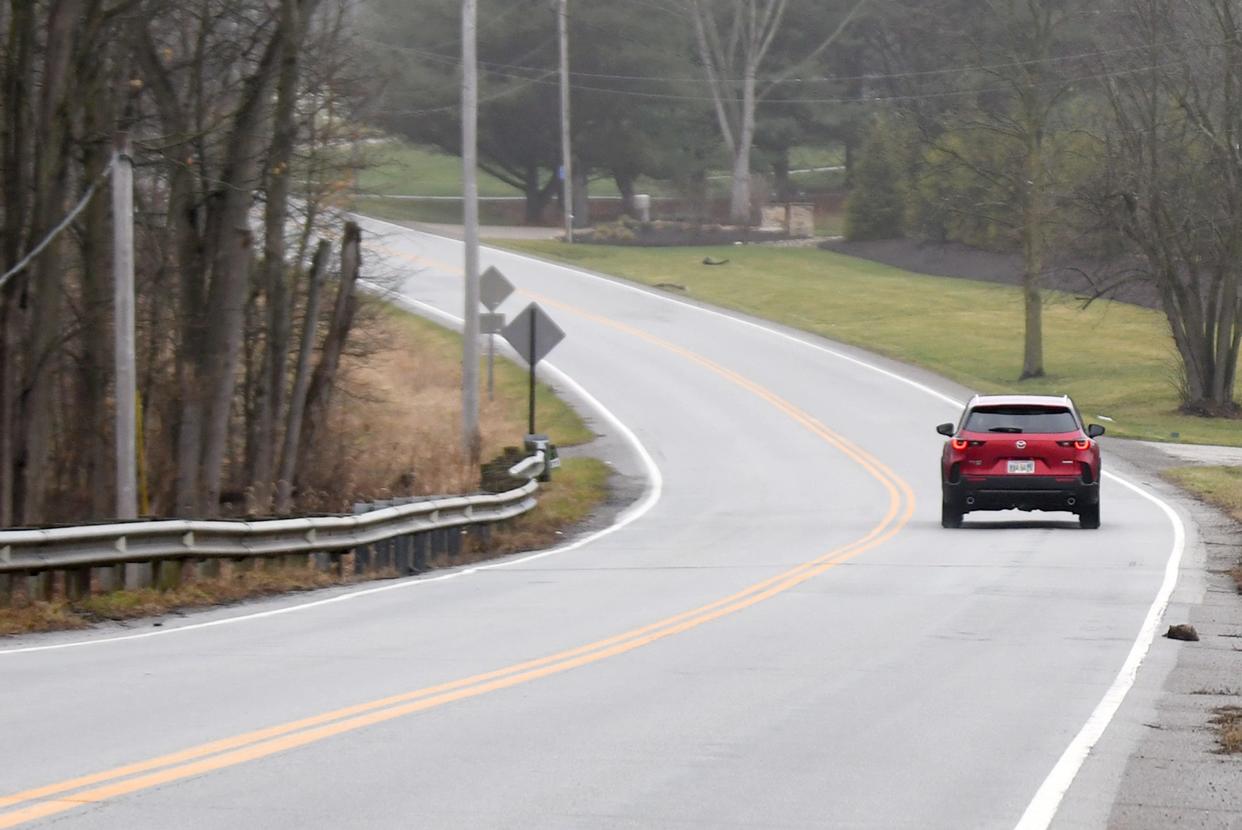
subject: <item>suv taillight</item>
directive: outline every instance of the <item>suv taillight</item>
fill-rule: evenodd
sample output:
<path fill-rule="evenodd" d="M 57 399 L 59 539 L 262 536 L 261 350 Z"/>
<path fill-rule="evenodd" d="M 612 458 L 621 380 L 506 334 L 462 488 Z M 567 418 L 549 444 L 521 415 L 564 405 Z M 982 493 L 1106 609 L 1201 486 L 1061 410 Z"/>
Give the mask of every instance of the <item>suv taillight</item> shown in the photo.
<path fill-rule="evenodd" d="M 1079 440 L 1067 441 L 1057 441 L 1058 446 L 1067 448 L 1072 447 L 1078 450 L 1086 450 L 1091 447 L 1091 443 L 1089 439 L 1077 439 Z"/>
<path fill-rule="evenodd" d="M 959 451 L 964 450 L 968 447 L 969 443 L 966 439 L 952 439 L 951 443 L 952 449 Z"/>

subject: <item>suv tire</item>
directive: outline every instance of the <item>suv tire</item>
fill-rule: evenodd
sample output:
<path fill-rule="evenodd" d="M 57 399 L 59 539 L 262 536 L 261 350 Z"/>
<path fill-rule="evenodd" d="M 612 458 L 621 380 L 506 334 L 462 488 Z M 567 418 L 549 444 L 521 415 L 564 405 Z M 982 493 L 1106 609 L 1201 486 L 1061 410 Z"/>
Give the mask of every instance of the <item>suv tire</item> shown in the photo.
<path fill-rule="evenodd" d="M 947 503 L 942 503 L 941 527 L 946 528 L 955 529 L 961 527 L 964 513 Z"/>
<path fill-rule="evenodd" d="M 1097 504 L 1085 507 L 1079 512 L 1079 521 L 1081 529 L 1098 529 L 1101 523 L 1100 516 L 1100 506 Z"/>

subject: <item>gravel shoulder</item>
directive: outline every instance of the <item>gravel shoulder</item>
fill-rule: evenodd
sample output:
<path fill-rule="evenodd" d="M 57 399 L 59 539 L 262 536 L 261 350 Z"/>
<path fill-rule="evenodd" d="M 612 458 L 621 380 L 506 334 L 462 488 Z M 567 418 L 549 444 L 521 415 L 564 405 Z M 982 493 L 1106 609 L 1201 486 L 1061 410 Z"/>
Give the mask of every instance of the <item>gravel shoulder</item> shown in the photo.
<path fill-rule="evenodd" d="M 1180 642 L 1158 637 L 1139 672 L 1136 685 L 1069 790 L 1054 828 L 1124 828 L 1128 830 L 1164 830 L 1168 828 L 1199 828 L 1242 829 L 1242 756 L 1219 753 L 1217 731 L 1210 722 L 1219 706 L 1242 705 L 1242 600 L 1228 571 L 1237 565 L 1242 544 L 1242 528 L 1229 516 L 1160 480 L 1161 471 L 1190 464 L 1236 464 L 1237 449 L 1154 444 L 1147 442 L 1108 440 L 1107 455 L 1137 472 L 1141 485 L 1174 497 L 1187 526 L 1187 547 L 1178 584 L 1160 629 L 1174 623 L 1191 623 L 1197 630 L 1200 642 Z"/>

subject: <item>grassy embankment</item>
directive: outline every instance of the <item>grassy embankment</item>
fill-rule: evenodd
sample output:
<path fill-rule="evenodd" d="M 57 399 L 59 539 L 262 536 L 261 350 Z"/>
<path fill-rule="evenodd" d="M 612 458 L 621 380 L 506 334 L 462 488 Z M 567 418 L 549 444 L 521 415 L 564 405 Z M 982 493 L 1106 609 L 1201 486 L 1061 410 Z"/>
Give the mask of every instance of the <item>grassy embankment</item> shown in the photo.
<path fill-rule="evenodd" d="M 1184 467 L 1166 471 L 1164 475 L 1170 480 L 1185 489 L 1226 512 L 1242 523 L 1242 467 L 1206 466 L 1204 467 Z M 1230 571 L 1240 593 L 1242 593 L 1242 561 Z"/>
<path fill-rule="evenodd" d="M 1166 478 L 1228 513 L 1242 523 L 1242 468 L 1232 467 L 1209 466 L 1177 468 L 1164 472 Z M 1217 731 L 1220 748 L 1223 753 L 1242 753 L 1242 707 L 1230 705 L 1217 708 L 1211 722 Z M 1241 595 L 1242 593 L 1242 560 L 1229 571 Z M 1239 694 L 1232 689 L 1228 689 L 1229 694 Z"/>
<path fill-rule="evenodd" d="M 1045 357 L 1048 377 L 1020 383 L 1023 319 L 1021 292 L 1015 287 L 919 275 L 871 262 L 814 249 L 792 249 L 761 246 L 665 249 L 583 245 L 570 247 L 557 242 L 504 242 L 513 248 L 651 285 L 670 284 L 684 287 L 684 295 L 763 317 L 925 367 L 982 392 L 1068 393 L 1090 419 L 1106 415 L 1109 434 L 1143 439 L 1242 446 L 1242 423 L 1179 414 L 1174 350 L 1164 317 L 1159 312 L 1102 300 L 1084 310 L 1071 296 L 1047 291 L 1044 313 Z M 701 264 L 705 256 L 731 260 L 726 266 L 708 267 Z"/>
<path fill-rule="evenodd" d="M 369 354 L 351 358 L 342 366 L 347 378 L 347 399 L 334 416 L 343 420 L 339 434 L 350 436 L 325 463 L 324 476 L 340 476 L 340 487 L 352 498 L 382 498 L 398 495 L 457 492 L 472 488 L 478 471 L 463 464 L 454 449 L 459 443 L 460 340 L 457 334 L 416 317 L 382 305 L 368 323 Z M 0 636 L 24 632 L 88 627 L 93 622 L 155 616 L 185 609 L 200 608 L 293 591 L 301 591 L 354 581 L 303 567 L 289 567 L 272 559 L 245 571 L 225 561 L 220 576 L 189 581 L 166 590 L 149 589 L 102 594 L 72 602 L 63 598 L 0 609 Z M 538 510 L 494 530 L 486 550 L 468 550 L 456 563 L 549 545 L 592 512 L 606 499 L 609 467 L 595 458 L 566 458 L 550 483 L 541 486 Z M 499 454 L 505 446 L 519 444 L 526 429 L 526 369 L 500 359 L 496 364 L 496 400 L 480 407 L 485 459 Z M 583 444 L 595 437 L 583 421 L 544 384 L 537 388 L 537 426 L 562 447 Z"/>

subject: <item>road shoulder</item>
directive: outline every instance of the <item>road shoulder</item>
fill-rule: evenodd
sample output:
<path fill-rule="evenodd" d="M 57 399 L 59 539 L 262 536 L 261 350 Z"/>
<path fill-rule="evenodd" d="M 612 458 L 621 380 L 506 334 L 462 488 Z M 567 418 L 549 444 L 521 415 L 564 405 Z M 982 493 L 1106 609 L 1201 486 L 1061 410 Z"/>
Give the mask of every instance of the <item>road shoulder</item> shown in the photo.
<path fill-rule="evenodd" d="M 1162 830 L 1173 827 L 1242 828 L 1242 758 L 1218 753 L 1216 729 L 1210 723 L 1218 706 L 1242 704 L 1242 600 L 1228 571 L 1237 564 L 1242 528 L 1228 515 L 1161 480 L 1161 471 L 1187 464 L 1184 448 L 1135 441 L 1109 440 L 1106 453 L 1136 473 L 1136 483 L 1169 496 L 1185 518 L 1189 536 L 1178 582 L 1160 631 L 1170 624 L 1189 623 L 1196 627 L 1200 642 L 1180 642 L 1158 636 L 1137 675 L 1136 684 L 1068 792 L 1053 826 L 1060 828 L 1114 827 L 1129 830 Z M 1211 454 L 1201 451 L 1203 461 L 1213 461 Z"/>

